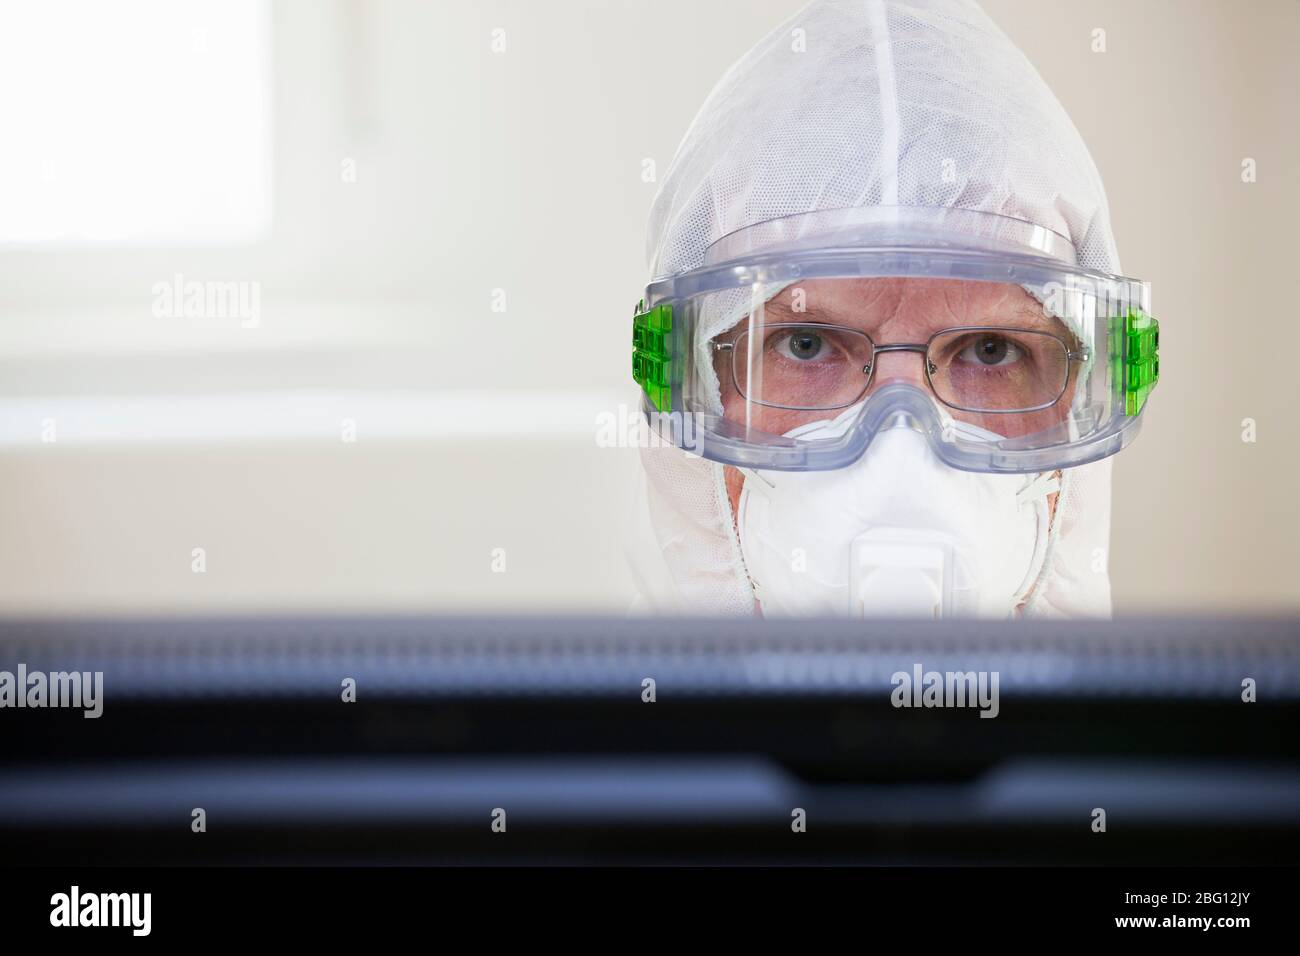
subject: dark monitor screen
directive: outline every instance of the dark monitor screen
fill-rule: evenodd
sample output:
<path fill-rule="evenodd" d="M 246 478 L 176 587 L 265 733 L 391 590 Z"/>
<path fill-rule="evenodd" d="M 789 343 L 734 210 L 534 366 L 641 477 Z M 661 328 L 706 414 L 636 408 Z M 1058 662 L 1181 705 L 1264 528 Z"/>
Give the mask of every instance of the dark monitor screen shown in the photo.
<path fill-rule="evenodd" d="M 1042 623 L 412 618 L 11 622 L 0 625 L 0 696 L 9 686 L 0 781 L 0 839 L 15 863 L 1083 863 L 1294 863 L 1300 853 L 1300 621 L 1236 619 Z"/>

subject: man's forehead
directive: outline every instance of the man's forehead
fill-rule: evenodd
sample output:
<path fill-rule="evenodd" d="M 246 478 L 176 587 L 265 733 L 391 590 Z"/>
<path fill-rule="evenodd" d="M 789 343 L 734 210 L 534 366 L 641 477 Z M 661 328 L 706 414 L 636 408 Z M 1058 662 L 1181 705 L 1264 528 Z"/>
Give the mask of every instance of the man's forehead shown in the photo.
<path fill-rule="evenodd" d="M 876 330 L 1013 322 L 1018 326 L 1059 329 L 1059 321 L 1045 312 L 1041 304 L 1022 287 L 1008 283 L 912 278 L 813 279 L 787 287 L 768 304 L 771 310 L 817 321 Z"/>

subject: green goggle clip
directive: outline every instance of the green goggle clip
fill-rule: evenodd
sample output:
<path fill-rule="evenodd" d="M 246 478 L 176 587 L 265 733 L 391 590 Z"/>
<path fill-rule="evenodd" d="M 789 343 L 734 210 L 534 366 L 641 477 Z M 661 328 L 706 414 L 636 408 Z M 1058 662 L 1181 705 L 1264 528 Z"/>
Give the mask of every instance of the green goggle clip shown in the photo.
<path fill-rule="evenodd" d="M 643 299 L 634 309 L 633 332 L 633 354 L 632 361 L 634 381 L 643 389 L 656 409 L 663 413 L 671 410 L 671 361 L 669 339 L 672 328 L 672 306 L 666 302 L 646 311 Z"/>
<path fill-rule="evenodd" d="M 1125 315 L 1112 319 L 1112 336 L 1121 340 L 1112 343 L 1114 381 L 1123 395 L 1125 416 L 1138 416 L 1159 377 L 1159 325 L 1157 320 L 1139 309 L 1130 307 Z"/>

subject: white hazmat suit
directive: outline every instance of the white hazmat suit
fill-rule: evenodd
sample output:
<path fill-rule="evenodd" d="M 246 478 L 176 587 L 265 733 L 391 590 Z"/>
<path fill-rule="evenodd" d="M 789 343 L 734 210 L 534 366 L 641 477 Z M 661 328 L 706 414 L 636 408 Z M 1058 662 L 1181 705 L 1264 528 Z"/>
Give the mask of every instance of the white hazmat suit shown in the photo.
<path fill-rule="evenodd" d="M 1077 130 L 1033 66 L 975 3 L 968 0 L 817 0 L 776 28 L 726 72 L 701 108 L 677 150 L 654 202 L 647 230 L 651 278 L 700 267 L 709 244 L 738 229 L 792 214 L 857 206 L 955 207 L 1016 217 L 1053 230 L 1072 242 L 1079 266 L 1113 274 L 1121 273 L 1101 178 Z M 724 467 L 673 447 L 644 447 L 643 511 L 657 544 L 630 555 L 644 595 L 636 609 L 689 614 L 754 614 L 757 600 L 724 484 Z M 1063 471 L 1044 567 L 1021 610 L 1027 616 L 1109 615 L 1111 605 L 1106 567 L 1110 510 L 1110 459 Z"/>

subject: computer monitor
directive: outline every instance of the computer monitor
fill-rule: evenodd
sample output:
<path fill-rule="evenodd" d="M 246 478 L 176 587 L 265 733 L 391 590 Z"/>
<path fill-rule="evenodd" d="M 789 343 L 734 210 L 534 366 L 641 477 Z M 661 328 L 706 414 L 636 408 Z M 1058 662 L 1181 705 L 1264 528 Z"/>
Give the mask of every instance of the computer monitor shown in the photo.
<path fill-rule="evenodd" d="M 7 673 L 11 691 L 0 775 L 0 840 L 12 864 L 306 863 L 1118 863 L 1151 864 L 1295 863 L 1300 857 L 1300 621 L 1263 619 L 995 622 L 408 618 L 12 621 L 0 623 L 0 692 Z"/>

